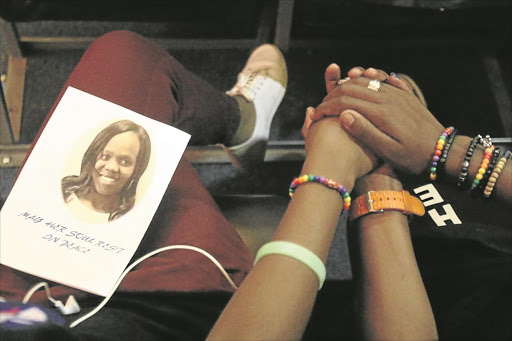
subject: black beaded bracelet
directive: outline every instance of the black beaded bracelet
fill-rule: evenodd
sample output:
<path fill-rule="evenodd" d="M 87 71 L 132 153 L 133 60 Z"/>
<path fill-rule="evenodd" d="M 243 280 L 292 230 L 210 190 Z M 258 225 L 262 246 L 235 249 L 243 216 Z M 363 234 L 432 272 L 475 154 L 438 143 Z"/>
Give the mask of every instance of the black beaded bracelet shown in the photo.
<path fill-rule="evenodd" d="M 438 173 L 439 174 L 443 173 L 445 168 L 446 160 L 447 162 L 448 155 L 455 139 L 457 131 L 455 128 L 449 136 L 445 144 L 440 157 L 439 160 L 437 169 Z"/>
<path fill-rule="evenodd" d="M 473 138 L 466 152 L 466 154 L 462 163 L 462 165 L 459 177 L 458 186 L 459 189 L 465 189 L 465 187 L 468 175 L 469 166 L 476 147 L 479 142 L 482 138 L 482 135 L 478 135 Z"/>

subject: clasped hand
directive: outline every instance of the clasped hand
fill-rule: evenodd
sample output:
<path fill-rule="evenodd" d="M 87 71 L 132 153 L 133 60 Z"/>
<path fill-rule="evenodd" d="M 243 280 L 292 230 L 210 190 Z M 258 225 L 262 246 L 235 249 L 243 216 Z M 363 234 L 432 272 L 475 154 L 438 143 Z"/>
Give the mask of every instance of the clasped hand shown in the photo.
<path fill-rule="evenodd" d="M 310 144 L 308 137 L 310 125 L 328 117 L 338 117 L 340 125 L 351 138 L 349 144 L 346 140 L 339 142 L 344 144 L 337 146 L 347 153 L 358 153 L 361 160 L 378 157 L 394 168 L 413 174 L 419 174 L 425 170 L 428 165 L 434 145 L 443 127 L 439 121 L 434 117 L 419 98 L 413 93 L 411 84 L 395 75 L 390 76 L 383 71 L 371 68 L 366 70 L 358 67 L 349 70 L 347 78 L 341 79 L 340 67 L 333 63 L 326 69 L 325 78 L 327 94 L 322 103 L 315 108 L 308 107 L 302 132 L 306 140 L 306 150 Z M 368 88 L 368 84 L 373 79 L 381 81 L 381 88 L 377 91 Z M 365 153 L 360 153 L 362 147 Z M 373 167 L 378 164 L 373 162 Z M 361 146 L 356 148 L 354 144 Z M 366 169 L 367 173 L 372 170 Z"/>

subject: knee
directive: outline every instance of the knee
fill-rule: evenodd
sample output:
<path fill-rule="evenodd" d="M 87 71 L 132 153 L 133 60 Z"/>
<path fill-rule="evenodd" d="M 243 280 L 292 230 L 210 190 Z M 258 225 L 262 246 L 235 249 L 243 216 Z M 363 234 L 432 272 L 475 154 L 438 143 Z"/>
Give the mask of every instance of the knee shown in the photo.
<path fill-rule="evenodd" d="M 119 56 L 123 54 L 132 54 L 141 51 L 147 50 L 151 42 L 142 36 L 134 32 L 125 30 L 118 30 L 107 33 L 96 39 L 89 47 L 86 52 L 88 55 L 92 54 L 105 57 L 108 56 Z"/>
<path fill-rule="evenodd" d="M 90 48 L 96 48 L 100 47 L 102 50 L 114 48 L 119 49 L 119 47 L 135 45 L 138 41 L 140 41 L 147 39 L 134 32 L 125 30 L 117 30 L 105 34 L 97 39 L 91 44 Z"/>

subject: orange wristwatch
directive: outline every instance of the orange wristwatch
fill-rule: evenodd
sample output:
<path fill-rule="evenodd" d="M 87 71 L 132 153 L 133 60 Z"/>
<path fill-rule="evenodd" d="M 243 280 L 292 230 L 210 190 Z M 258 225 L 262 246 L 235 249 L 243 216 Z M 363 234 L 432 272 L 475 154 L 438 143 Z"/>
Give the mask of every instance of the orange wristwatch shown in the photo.
<path fill-rule="evenodd" d="M 413 196 L 407 190 L 397 191 L 388 190 L 386 191 L 371 191 L 358 197 L 352 202 L 352 206 L 350 212 L 350 220 L 353 220 L 365 215 L 372 213 L 378 213 L 390 210 L 399 211 L 404 214 L 412 214 L 420 216 L 424 216 L 425 210 L 424 205 L 418 198 Z"/>

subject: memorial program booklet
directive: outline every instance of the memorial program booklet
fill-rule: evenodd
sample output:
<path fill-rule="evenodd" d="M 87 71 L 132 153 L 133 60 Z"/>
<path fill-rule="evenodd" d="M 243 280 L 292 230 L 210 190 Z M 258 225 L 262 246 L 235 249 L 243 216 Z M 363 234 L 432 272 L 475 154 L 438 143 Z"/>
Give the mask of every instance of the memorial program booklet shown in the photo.
<path fill-rule="evenodd" d="M 18 177 L 0 213 L 0 263 L 27 273 L 102 296 L 109 294 L 138 247 L 157 209 L 189 141 L 189 134 L 82 91 L 69 87 L 52 115 Z"/>

